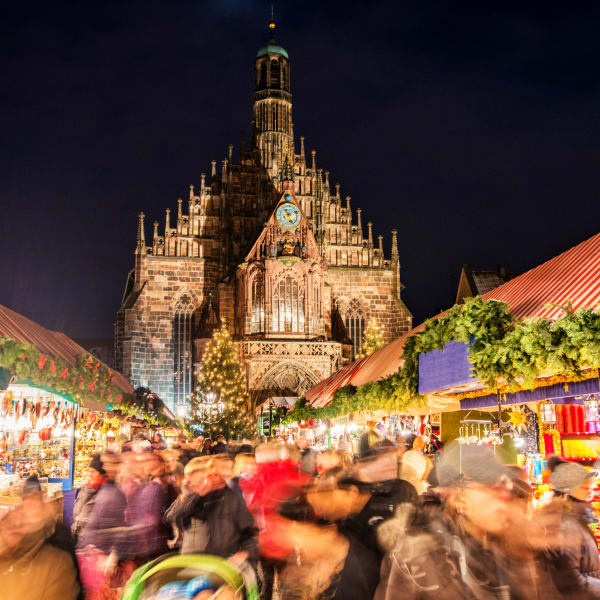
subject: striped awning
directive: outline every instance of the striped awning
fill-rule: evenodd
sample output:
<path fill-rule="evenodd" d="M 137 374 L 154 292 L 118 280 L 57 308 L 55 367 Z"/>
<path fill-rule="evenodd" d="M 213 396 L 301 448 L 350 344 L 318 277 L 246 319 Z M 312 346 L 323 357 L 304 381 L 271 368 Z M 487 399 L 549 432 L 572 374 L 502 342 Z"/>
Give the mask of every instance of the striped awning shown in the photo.
<path fill-rule="evenodd" d="M 328 404 L 336 390 L 341 387 L 350 383 L 353 377 L 366 359 L 366 357 L 345 366 L 326 379 L 321 382 L 308 391 L 305 396 L 309 404 L 316 408 L 320 408 Z"/>
<path fill-rule="evenodd" d="M 26 342 L 36 347 L 41 352 L 55 358 L 61 359 L 71 366 L 75 365 L 77 356 L 82 354 L 89 355 L 90 353 L 66 335 L 64 333 L 51 331 L 0 304 L 0 337 L 10 338 L 19 342 Z M 113 383 L 125 393 L 133 393 L 133 387 L 123 375 L 113 370 Z"/>
<path fill-rule="evenodd" d="M 578 245 L 494 289 L 483 296 L 486 300 L 496 300 L 506 302 L 512 315 L 518 319 L 543 317 L 557 320 L 565 313 L 559 307 L 570 302 L 574 309 L 585 308 L 597 308 L 600 304 L 600 233 Z M 425 324 L 420 325 L 365 358 L 349 364 L 309 390 L 306 395 L 307 401 L 315 407 L 321 407 L 328 404 L 338 388 L 351 383 L 357 386 L 366 384 L 388 376 L 397 370 L 402 364 L 402 354 L 405 340 L 423 329 Z"/>
<path fill-rule="evenodd" d="M 570 302 L 575 310 L 583 307 L 594 308 L 600 304 L 600 233 L 589 239 L 489 292 L 482 297 L 488 300 L 492 299 L 507 302 L 512 315 L 518 319 L 540 317 L 552 319 L 560 318 L 565 313 L 559 308 Z"/>

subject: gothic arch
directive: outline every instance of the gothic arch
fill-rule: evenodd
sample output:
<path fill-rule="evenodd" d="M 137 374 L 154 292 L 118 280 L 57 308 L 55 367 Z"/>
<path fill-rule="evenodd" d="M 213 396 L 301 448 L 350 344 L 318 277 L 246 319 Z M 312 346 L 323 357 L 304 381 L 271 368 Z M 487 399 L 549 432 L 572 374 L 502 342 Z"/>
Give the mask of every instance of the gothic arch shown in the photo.
<path fill-rule="evenodd" d="M 318 383 L 319 379 L 318 375 L 311 370 L 305 365 L 297 361 L 289 360 L 277 364 L 267 370 L 256 384 L 252 386 L 254 390 L 261 392 L 266 391 L 272 391 L 274 395 L 289 395 L 290 393 L 301 396 L 309 389 Z"/>

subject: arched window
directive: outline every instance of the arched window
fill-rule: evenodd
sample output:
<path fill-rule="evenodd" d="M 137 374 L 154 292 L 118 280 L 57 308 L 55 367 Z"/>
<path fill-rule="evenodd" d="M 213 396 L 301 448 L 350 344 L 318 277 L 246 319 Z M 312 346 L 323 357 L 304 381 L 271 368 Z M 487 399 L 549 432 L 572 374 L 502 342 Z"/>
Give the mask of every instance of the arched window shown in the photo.
<path fill-rule="evenodd" d="M 175 311 L 173 320 L 174 370 L 174 395 L 175 405 L 187 403 L 192 392 L 192 339 L 193 317 L 193 304 L 190 297 L 186 294 L 181 296 Z"/>
<path fill-rule="evenodd" d="M 321 289 L 319 279 L 315 278 L 313 286 L 313 306 L 314 324 L 313 326 L 315 330 L 318 328 L 319 319 L 322 317 L 322 312 Z"/>
<path fill-rule="evenodd" d="M 275 286 L 273 296 L 272 331 L 279 333 L 299 333 L 304 332 L 304 298 L 298 285 L 297 281 L 290 276 L 286 276 L 279 281 Z"/>
<path fill-rule="evenodd" d="M 264 305 L 264 279 L 261 273 L 257 273 L 251 283 L 251 333 L 263 333 L 265 328 Z"/>
<path fill-rule="evenodd" d="M 270 65 L 270 70 L 271 78 L 270 87 L 275 88 L 280 88 L 280 67 L 278 59 L 272 59 Z"/>
<path fill-rule="evenodd" d="M 354 298 L 349 304 L 346 313 L 345 323 L 347 332 L 349 337 L 352 341 L 353 349 L 353 357 L 357 355 L 361 345 L 365 323 L 365 313 L 359 301 Z"/>

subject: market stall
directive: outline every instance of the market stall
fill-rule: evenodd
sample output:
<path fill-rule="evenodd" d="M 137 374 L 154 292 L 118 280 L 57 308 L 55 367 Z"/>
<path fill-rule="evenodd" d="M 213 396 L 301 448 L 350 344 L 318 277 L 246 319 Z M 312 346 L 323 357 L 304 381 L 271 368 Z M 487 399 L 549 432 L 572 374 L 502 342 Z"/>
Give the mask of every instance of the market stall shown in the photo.
<path fill-rule="evenodd" d="M 51 331 L 0 305 L 0 471 L 6 475 L 0 495 L 5 498 L 19 496 L 15 493 L 26 476 L 35 473 L 51 487 L 46 488 L 54 496 L 57 489 L 68 491 L 72 488 L 83 465 L 94 451 L 103 449 L 106 443 L 106 436 L 97 436 L 92 423 L 107 420 L 107 403 L 111 402 L 120 407 L 133 394 L 133 389 L 123 376 L 113 371 L 64 334 Z"/>

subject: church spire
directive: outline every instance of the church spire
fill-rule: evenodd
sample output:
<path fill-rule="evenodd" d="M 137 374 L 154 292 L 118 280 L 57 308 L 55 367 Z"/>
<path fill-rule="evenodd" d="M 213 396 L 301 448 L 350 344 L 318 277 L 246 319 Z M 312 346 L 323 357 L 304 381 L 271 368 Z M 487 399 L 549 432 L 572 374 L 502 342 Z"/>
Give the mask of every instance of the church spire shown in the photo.
<path fill-rule="evenodd" d="M 274 31 L 276 27 L 276 25 L 274 15 L 274 6 L 275 5 L 271 4 L 271 18 L 268 24 L 269 34 L 270 41 L 274 43 L 275 42 L 274 35 Z"/>
<path fill-rule="evenodd" d="M 401 290 L 400 277 L 400 265 L 398 248 L 397 241 L 397 230 L 393 229 L 392 234 L 391 266 L 393 279 L 392 286 L 392 291 L 399 299 Z"/>
<path fill-rule="evenodd" d="M 269 41 L 258 50 L 255 60 L 254 73 L 253 136 L 253 149 L 258 149 L 267 168 L 271 167 L 269 148 L 276 152 L 280 160 L 285 148 L 295 148 L 293 137 L 292 108 L 292 99 L 290 85 L 290 61 L 287 51 L 275 41 L 274 34 L 275 26 L 274 13 L 272 8 L 271 19 L 268 24 L 269 34 Z M 277 177 L 279 171 L 275 170 L 272 176 Z"/>
<path fill-rule="evenodd" d="M 141 254 L 145 252 L 144 251 L 146 246 L 145 239 L 145 229 L 144 222 L 145 214 L 140 211 L 139 216 L 137 236 L 137 253 Z"/>

